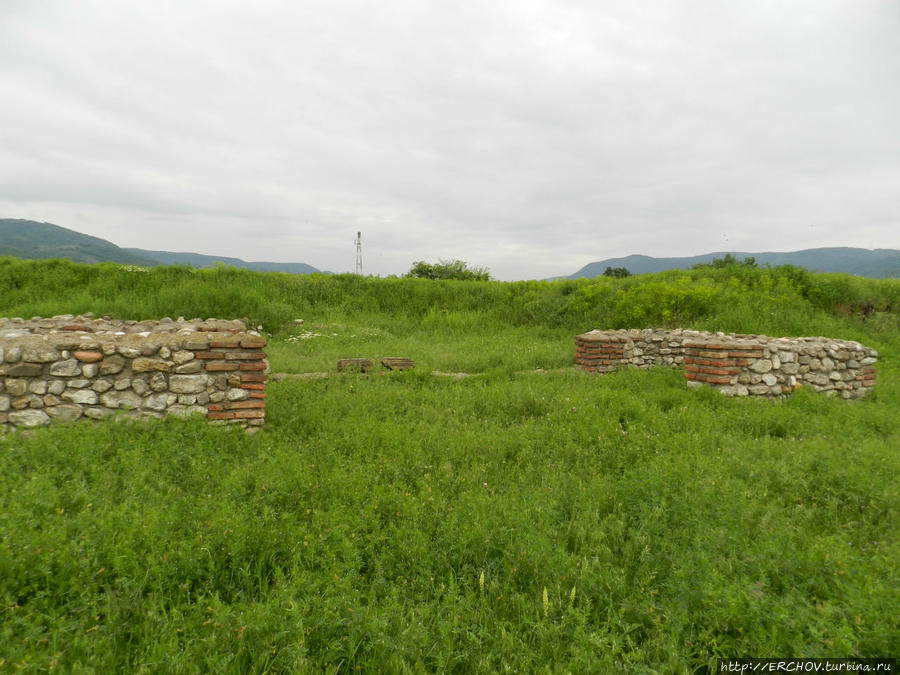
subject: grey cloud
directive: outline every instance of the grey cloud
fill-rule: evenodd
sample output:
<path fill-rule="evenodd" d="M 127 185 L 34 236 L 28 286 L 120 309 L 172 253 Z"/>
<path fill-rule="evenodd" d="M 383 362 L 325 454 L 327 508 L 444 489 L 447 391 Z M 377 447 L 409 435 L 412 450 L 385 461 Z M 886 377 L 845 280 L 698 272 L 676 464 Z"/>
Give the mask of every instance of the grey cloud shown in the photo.
<path fill-rule="evenodd" d="M 307 262 L 338 271 L 353 269 L 352 233 L 363 228 L 370 273 L 404 273 L 413 259 L 463 258 L 488 267 L 503 279 L 570 273 L 591 259 L 633 253 L 686 255 L 724 247 L 723 240 L 746 249 L 801 248 L 820 245 L 900 246 L 896 221 L 900 102 L 900 13 L 893 2 L 808 1 L 788 4 L 648 1 L 615 4 L 584 2 L 314 2 L 70 3 L 10 3 L 0 24 L 0 95 L 19 104 L 0 109 L 0 205 L 8 215 L 55 221 L 127 245 L 159 248 L 171 237 L 202 252 Z M 208 231 L 224 222 L 224 230 L 210 249 Z"/>

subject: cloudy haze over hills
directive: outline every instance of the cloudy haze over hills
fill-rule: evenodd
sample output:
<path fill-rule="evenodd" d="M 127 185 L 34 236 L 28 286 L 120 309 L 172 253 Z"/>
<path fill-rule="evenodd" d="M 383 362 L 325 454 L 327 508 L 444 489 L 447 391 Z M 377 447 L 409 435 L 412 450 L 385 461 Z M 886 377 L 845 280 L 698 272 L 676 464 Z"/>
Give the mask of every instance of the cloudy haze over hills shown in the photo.
<path fill-rule="evenodd" d="M 646 0 L 625 3 L 519 0 L 515 2 L 307 1 L 82 2 L 7 0 L 0 16 L 0 217 L 53 222 L 127 247 L 205 253 L 253 260 L 300 261 L 337 272 L 354 270 L 354 234 L 363 231 L 365 273 L 402 275 L 416 259 L 460 258 L 490 269 L 497 278 L 540 278 L 629 254 L 688 256 L 709 251 L 784 251 L 830 246 L 900 249 L 900 4 L 893 0 L 801 0 L 792 3 Z"/>

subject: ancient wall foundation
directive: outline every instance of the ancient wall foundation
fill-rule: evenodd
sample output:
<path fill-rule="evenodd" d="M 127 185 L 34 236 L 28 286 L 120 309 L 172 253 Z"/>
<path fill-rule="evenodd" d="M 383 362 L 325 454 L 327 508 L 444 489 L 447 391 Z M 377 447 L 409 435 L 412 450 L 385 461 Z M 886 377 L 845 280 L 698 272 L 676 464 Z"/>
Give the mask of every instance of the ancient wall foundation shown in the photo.
<path fill-rule="evenodd" d="M 158 321 L 119 321 L 103 317 L 62 315 L 50 318 L 0 318 L 0 432 L 80 419 L 102 419 L 118 414 L 133 417 L 161 418 L 166 415 L 201 414 L 213 422 L 257 427 L 264 425 L 267 369 L 264 338 L 240 320 L 162 319 Z"/>
<path fill-rule="evenodd" d="M 646 329 L 642 330 L 595 330 L 576 336 L 575 361 L 579 367 L 590 372 L 605 373 L 627 366 L 641 367 L 666 366 L 682 368 L 689 387 L 709 385 L 731 396 L 783 396 L 803 386 L 824 394 L 848 399 L 863 397 L 875 385 L 877 352 L 856 342 L 818 337 L 775 338 L 759 335 L 728 334 L 676 329 Z"/>

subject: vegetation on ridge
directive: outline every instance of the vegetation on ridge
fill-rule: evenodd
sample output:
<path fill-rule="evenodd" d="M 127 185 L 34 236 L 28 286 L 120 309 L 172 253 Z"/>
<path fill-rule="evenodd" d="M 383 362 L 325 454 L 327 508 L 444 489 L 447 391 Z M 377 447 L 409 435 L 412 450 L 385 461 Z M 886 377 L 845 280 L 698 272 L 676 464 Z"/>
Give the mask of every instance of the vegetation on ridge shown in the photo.
<path fill-rule="evenodd" d="M 898 653 L 900 493 L 891 477 L 900 473 L 899 282 L 733 266 L 617 279 L 514 283 L 259 274 L 234 269 L 140 268 L 0 259 L 0 316 L 89 312 L 127 318 L 245 316 L 271 334 L 268 350 L 274 370 L 332 370 L 336 356 L 410 356 L 418 367 L 403 374 L 270 383 L 266 430 L 251 437 L 193 420 L 58 426 L 0 439 L 0 669 L 133 672 L 705 672 L 719 655 L 888 656 Z M 677 371 L 627 371 L 600 378 L 572 370 L 573 334 L 597 327 L 643 327 L 649 324 L 782 335 L 813 334 L 855 339 L 879 349 L 878 384 L 871 396 L 854 403 L 801 392 L 782 402 L 728 399 L 711 390 L 688 391 Z M 485 373 L 461 380 L 430 376 L 431 369 Z M 561 372 L 523 373 L 539 366 Z"/>

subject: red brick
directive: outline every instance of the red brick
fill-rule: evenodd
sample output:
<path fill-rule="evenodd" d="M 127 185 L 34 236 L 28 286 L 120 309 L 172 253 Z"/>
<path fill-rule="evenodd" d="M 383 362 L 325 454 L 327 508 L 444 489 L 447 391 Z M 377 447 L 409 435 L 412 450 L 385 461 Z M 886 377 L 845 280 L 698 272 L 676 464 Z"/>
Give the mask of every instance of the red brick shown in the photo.
<path fill-rule="evenodd" d="M 91 328 L 86 326 L 76 325 L 67 325 L 63 327 L 63 330 L 70 331 L 93 332 Z"/>
<path fill-rule="evenodd" d="M 264 391 L 266 388 L 266 384 L 246 383 L 242 383 L 240 388 L 247 390 L 260 390 Z"/>
<path fill-rule="evenodd" d="M 235 411 L 233 412 L 211 412 L 207 414 L 207 419 L 212 420 L 224 420 L 235 419 L 237 416 L 239 411 Z"/>
<path fill-rule="evenodd" d="M 226 408 L 230 410 L 238 409 L 261 408 L 265 408 L 265 401 L 261 400 L 249 399 L 251 400 L 235 401 L 225 404 Z"/>
<path fill-rule="evenodd" d="M 85 363 L 94 363 L 102 360 L 104 355 L 100 352 L 94 351 L 77 351 L 73 353 L 74 358 Z"/>
<path fill-rule="evenodd" d="M 240 344 L 241 348 L 248 349 L 260 349 L 264 348 L 267 344 L 265 340 L 261 339 L 244 339 L 246 340 L 241 340 Z"/>
<path fill-rule="evenodd" d="M 265 382 L 267 378 L 264 373 L 241 373 L 241 382 Z"/>
<path fill-rule="evenodd" d="M 213 412 L 221 411 L 224 410 L 224 406 L 221 404 L 209 404 L 208 409 L 208 411 Z"/>
<path fill-rule="evenodd" d="M 730 359 L 705 359 L 691 356 L 687 356 L 683 359 L 685 364 L 695 364 L 699 365 L 720 367 L 724 366 L 728 367 L 732 367 L 736 365 L 734 361 Z"/>
<path fill-rule="evenodd" d="M 239 367 L 240 371 L 264 371 L 268 365 L 264 362 L 251 362 L 249 363 L 241 363 Z"/>
<path fill-rule="evenodd" d="M 236 419 L 244 419 L 265 418 L 265 410 L 260 409 L 258 410 L 237 410 L 231 413 Z"/>
<path fill-rule="evenodd" d="M 208 363 L 205 368 L 208 372 L 225 371 L 233 371 L 238 370 L 238 364 L 220 363 Z"/>
<path fill-rule="evenodd" d="M 251 392 L 249 397 L 256 399 L 265 399 L 267 395 L 263 392 Z"/>
<path fill-rule="evenodd" d="M 223 352 L 216 352 L 204 351 L 202 352 L 196 352 L 194 356 L 198 359 L 209 360 L 224 360 L 225 356 Z"/>

